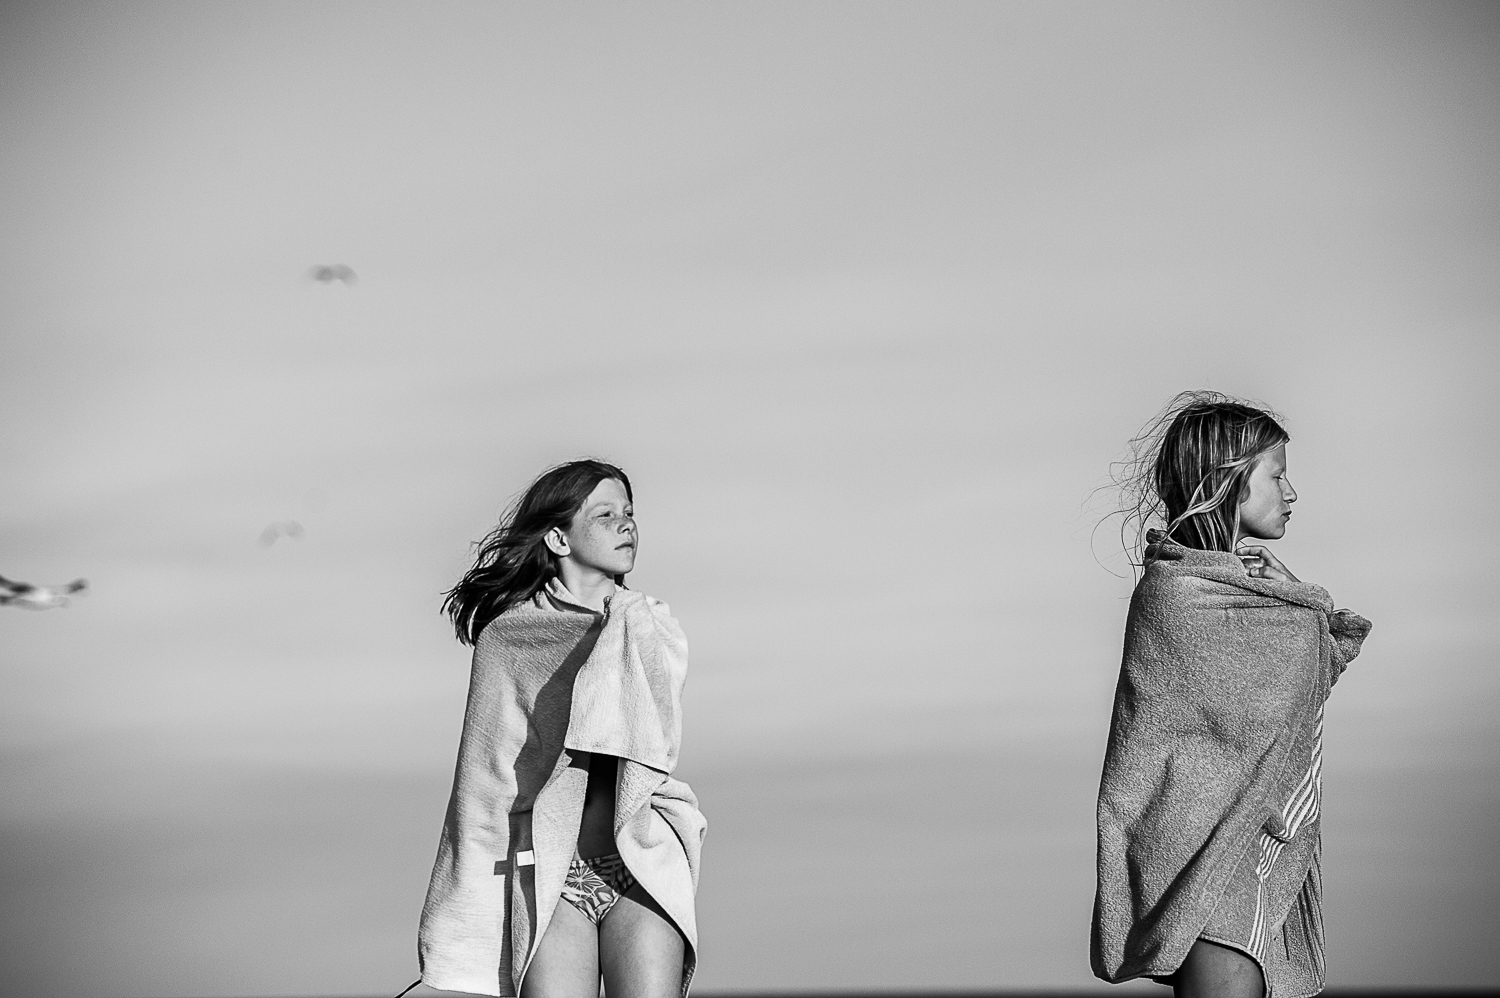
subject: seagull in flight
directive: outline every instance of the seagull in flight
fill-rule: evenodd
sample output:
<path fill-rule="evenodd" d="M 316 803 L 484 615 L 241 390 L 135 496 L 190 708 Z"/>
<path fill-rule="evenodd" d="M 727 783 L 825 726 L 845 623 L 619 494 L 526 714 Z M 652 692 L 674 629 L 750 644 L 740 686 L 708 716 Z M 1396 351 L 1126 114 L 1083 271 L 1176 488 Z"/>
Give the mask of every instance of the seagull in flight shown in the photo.
<path fill-rule="evenodd" d="M 27 609 L 40 610 L 65 607 L 70 603 L 69 595 L 87 590 L 87 581 L 81 578 L 61 586 L 41 586 L 10 580 L 0 576 L 0 606 L 15 606 Z"/>
<path fill-rule="evenodd" d="M 310 269 L 309 275 L 312 279 L 321 283 L 330 284 L 336 281 L 349 285 L 357 282 L 357 275 L 347 264 L 316 265 Z"/>
<path fill-rule="evenodd" d="M 260 536 L 259 542 L 262 547 L 268 548 L 276 543 L 282 536 L 293 539 L 299 539 L 303 537 L 305 532 L 301 524 L 294 520 L 286 520 L 272 523 L 267 526 Z"/>

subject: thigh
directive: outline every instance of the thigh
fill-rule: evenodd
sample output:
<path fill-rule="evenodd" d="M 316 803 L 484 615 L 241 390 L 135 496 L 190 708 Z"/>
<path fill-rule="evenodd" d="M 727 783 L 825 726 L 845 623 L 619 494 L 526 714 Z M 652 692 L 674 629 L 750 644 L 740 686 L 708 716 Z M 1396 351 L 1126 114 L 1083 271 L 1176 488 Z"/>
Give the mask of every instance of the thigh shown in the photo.
<path fill-rule="evenodd" d="M 593 922 L 565 899 L 559 899 L 552 918 L 523 980 L 520 998 L 598 998 L 600 977 L 599 964 L 599 933 Z"/>
<path fill-rule="evenodd" d="M 639 885 L 635 885 L 614 905 L 600 927 L 599 950 L 605 990 L 610 998 L 680 998 L 686 942 L 675 925 L 652 897 Z"/>
<path fill-rule="evenodd" d="M 1257 963 L 1245 954 L 1226 946 L 1200 939 L 1195 942 L 1174 978 L 1174 992 L 1177 998 L 1263 998 L 1265 992 L 1263 976 Z"/>

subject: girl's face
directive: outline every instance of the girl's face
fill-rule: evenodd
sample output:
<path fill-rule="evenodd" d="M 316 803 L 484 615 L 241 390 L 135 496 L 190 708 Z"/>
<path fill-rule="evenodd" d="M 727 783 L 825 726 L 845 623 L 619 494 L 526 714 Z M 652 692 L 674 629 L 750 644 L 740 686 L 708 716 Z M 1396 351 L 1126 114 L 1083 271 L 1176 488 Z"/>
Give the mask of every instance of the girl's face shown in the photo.
<path fill-rule="evenodd" d="M 596 486 L 575 515 L 567 528 L 554 531 L 548 542 L 554 552 L 573 561 L 578 567 L 596 571 L 607 576 L 622 575 L 632 571 L 638 544 L 638 533 L 633 517 L 633 507 L 621 482 L 615 479 L 605 479 Z"/>
<path fill-rule="evenodd" d="M 1252 469 L 1247 481 L 1247 491 L 1239 506 L 1239 536 L 1267 540 L 1279 539 L 1285 534 L 1287 522 L 1291 514 L 1291 504 L 1298 498 L 1287 477 L 1285 446 L 1281 445 L 1263 455 Z"/>

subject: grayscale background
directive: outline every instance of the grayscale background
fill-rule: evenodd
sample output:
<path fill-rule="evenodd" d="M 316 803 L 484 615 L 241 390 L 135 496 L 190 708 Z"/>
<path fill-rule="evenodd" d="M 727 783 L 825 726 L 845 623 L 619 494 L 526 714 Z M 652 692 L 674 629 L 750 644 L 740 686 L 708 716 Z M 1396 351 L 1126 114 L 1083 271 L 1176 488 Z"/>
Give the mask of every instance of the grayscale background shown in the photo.
<path fill-rule="evenodd" d="M 588 453 L 621 463 L 634 478 L 644 547 L 631 585 L 668 600 L 693 642 L 682 769 L 711 821 L 701 894 L 702 990 L 1087 987 L 1094 799 L 1130 579 L 1106 496 L 1094 495 L 1135 430 L 1181 388 L 1209 387 L 1262 399 L 1287 416 L 1297 515 L 1279 554 L 1376 627 L 1329 704 L 1324 828 L 1331 981 L 1337 985 L 1500 985 L 1500 628 L 1496 579 L 1500 342 L 1500 11 L 1494 4 L 798 3 L 4 5 L 0 35 L 0 575 L 51 584 L 86 575 L 92 591 L 51 613 L 0 608 L 4 989 L 29 998 L 393 994 L 415 976 L 415 928 L 449 790 L 468 667 L 437 606 L 506 502 L 546 465 Z M 358 280 L 315 281 L 309 268 L 338 263 Z"/>

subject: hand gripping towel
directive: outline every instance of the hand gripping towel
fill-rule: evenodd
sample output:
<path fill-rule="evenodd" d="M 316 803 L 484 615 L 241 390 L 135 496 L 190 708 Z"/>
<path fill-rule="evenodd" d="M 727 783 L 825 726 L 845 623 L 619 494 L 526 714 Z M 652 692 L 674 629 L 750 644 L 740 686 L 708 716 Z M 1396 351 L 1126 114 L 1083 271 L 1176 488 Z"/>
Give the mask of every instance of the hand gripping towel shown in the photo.
<path fill-rule="evenodd" d="M 1254 579 L 1234 554 L 1188 549 L 1155 537 L 1147 550 L 1147 566 L 1132 596 L 1098 801 L 1098 877 L 1091 938 L 1091 962 L 1095 976 L 1111 981 L 1173 975 L 1200 935 L 1226 943 L 1255 958 L 1264 972 L 1269 997 L 1289 998 L 1318 993 L 1323 983 L 1318 813 L 1322 707 L 1335 680 L 1358 652 L 1371 624 L 1351 611 L 1335 610 L 1326 591 L 1315 585 Z"/>
<path fill-rule="evenodd" d="M 634 591 L 618 590 L 601 615 L 578 604 L 555 579 L 548 589 L 490 622 L 477 641 L 452 793 L 420 925 L 418 946 L 423 982 L 437 989 L 514 997 L 558 902 L 579 833 L 588 773 L 570 765 L 570 753 L 604 753 L 619 756 L 614 833 L 618 851 L 630 871 L 667 913 L 687 940 L 683 978 L 685 996 L 697 963 L 697 939 L 694 901 L 706 822 L 688 785 L 670 777 L 676 765 L 681 736 L 681 696 L 687 669 L 687 641 L 666 604 Z"/>

